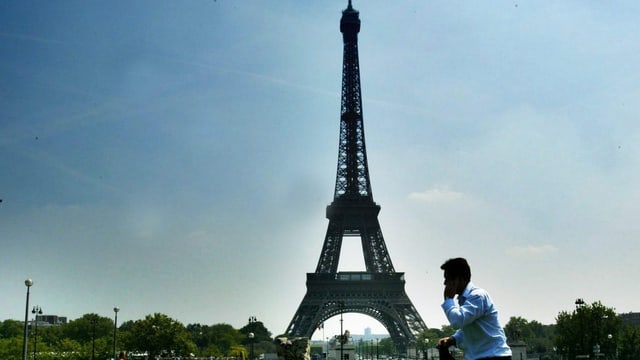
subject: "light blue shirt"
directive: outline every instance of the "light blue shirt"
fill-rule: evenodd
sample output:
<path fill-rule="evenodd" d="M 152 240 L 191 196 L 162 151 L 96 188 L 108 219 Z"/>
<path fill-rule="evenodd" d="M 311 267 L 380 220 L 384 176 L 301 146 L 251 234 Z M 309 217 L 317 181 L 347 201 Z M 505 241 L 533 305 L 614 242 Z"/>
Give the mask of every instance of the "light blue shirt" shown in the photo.
<path fill-rule="evenodd" d="M 464 346 L 466 359 L 472 360 L 500 356 L 511 356 L 512 352 L 507 342 L 505 333 L 498 320 L 498 313 L 488 293 L 483 289 L 476 287 L 469 281 L 462 295 L 457 298 L 461 305 L 457 304 L 453 299 L 447 298 L 441 305 L 450 324 L 457 331 L 453 336 L 456 341 L 456 347 Z"/>

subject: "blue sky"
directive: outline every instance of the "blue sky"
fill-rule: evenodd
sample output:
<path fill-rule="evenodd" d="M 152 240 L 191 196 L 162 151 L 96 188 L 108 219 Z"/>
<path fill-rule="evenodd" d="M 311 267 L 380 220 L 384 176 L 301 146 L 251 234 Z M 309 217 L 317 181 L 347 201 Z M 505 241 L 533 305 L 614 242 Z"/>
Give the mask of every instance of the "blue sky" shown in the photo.
<path fill-rule="evenodd" d="M 254 315 L 276 335 L 284 331 L 305 294 L 305 274 L 315 270 L 327 226 L 324 211 L 333 196 L 339 124 L 342 48 L 339 20 L 347 1 L 123 1 L 1 2 L 0 11 L 0 167 L 0 319 L 23 319 L 26 277 L 34 280 L 30 299 L 47 313 L 76 318 L 91 311 L 111 317 L 113 305 L 120 306 L 119 320 L 134 320 L 159 311 L 186 323 L 227 323 L 240 328 Z M 534 1 L 354 1 L 362 21 L 359 43 L 366 139 L 374 199 L 383 207 L 379 219 L 395 269 L 406 273 L 408 295 L 430 328 L 447 323 L 439 307 L 442 296 L 441 262 L 462 255 L 471 262 L 474 283 L 490 290 L 505 322 L 513 315 L 549 324 L 579 296 L 589 302 L 599 300 L 620 312 L 637 311 L 638 291 L 630 285 L 639 272 L 640 134 L 639 115 L 640 6 L 635 0 L 603 4 L 587 1 L 544 2 Z M 358 243 L 344 242 L 340 270 L 365 270 Z M 368 325 L 376 332 L 385 331 L 374 319 L 349 315 L 344 326 L 357 335 Z M 327 334 L 340 328 L 337 319 L 327 321 Z"/>

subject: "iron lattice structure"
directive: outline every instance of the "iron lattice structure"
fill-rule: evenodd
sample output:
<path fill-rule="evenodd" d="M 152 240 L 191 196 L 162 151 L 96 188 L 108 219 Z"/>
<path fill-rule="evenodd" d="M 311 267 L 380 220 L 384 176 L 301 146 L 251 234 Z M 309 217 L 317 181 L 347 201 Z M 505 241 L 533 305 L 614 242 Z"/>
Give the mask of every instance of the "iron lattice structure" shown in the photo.
<path fill-rule="evenodd" d="M 359 11 L 354 10 L 350 0 L 348 6 L 342 13 L 340 24 L 344 44 L 340 127 L 336 181 L 333 202 L 325 209 L 329 223 L 323 247 L 315 272 L 307 274 L 307 292 L 286 331 L 286 335 L 309 337 L 325 320 L 342 313 L 361 313 L 372 317 L 385 326 L 399 351 L 405 351 L 420 332 L 428 329 L 405 292 L 404 274 L 395 271 L 385 243 L 378 219 L 380 208 L 373 200 L 367 160 L 363 119 L 357 35 L 360 29 Z M 360 237 L 366 268 L 364 272 L 338 272 L 338 267 L 342 243 L 344 236 Z"/>

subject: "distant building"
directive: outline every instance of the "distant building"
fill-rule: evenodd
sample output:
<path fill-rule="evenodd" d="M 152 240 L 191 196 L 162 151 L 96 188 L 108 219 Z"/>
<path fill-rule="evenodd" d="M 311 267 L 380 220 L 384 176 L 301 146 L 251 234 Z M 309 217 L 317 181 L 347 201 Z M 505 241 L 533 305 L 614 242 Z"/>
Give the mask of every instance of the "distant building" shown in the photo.
<path fill-rule="evenodd" d="M 637 326 L 635 327 L 640 327 L 640 313 L 638 312 L 629 312 L 631 313 L 627 313 L 619 314 L 623 324 L 627 324 Z"/>
<path fill-rule="evenodd" d="M 67 317 L 60 316 L 54 315 L 38 315 L 38 326 L 52 326 L 63 325 L 67 323 Z"/>

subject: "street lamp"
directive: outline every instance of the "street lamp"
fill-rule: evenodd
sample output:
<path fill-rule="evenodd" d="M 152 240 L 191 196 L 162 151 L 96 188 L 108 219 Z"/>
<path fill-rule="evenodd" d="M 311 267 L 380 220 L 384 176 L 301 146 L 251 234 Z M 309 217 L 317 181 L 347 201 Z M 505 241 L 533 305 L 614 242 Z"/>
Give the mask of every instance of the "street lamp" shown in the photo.
<path fill-rule="evenodd" d="M 579 318 L 579 326 L 581 335 L 580 337 L 579 352 L 582 353 L 588 353 L 588 350 L 586 348 L 585 344 L 584 323 L 584 318 L 583 320 L 584 315 L 582 313 L 583 308 L 586 304 L 585 301 L 581 298 L 577 298 L 574 303 L 576 307 L 576 314 Z"/>
<path fill-rule="evenodd" d="M 254 358 L 254 338 L 255 336 L 253 332 L 250 332 L 248 335 L 250 342 L 250 359 L 248 360 L 253 360 Z"/>
<path fill-rule="evenodd" d="M 618 350 L 617 343 L 613 342 L 614 346 L 613 345 L 614 350 L 613 355 L 610 355 L 610 357 L 615 356 L 615 360 L 616 359 L 618 358 Z M 613 336 L 612 334 L 608 334 L 607 337 L 607 339 L 611 342 L 613 340 Z"/>
<path fill-rule="evenodd" d="M 116 348 L 117 342 L 117 314 L 120 309 L 117 306 L 113 308 L 113 310 L 115 315 L 114 319 L 114 323 L 113 342 L 113 359 L 115 360 L 117 356 L 117 352 Z"/>
<path fill-rule="evenodd" d="M 343 352 L 345 339 L 343 337 L 343 312 L 344 302 L 341 301 L 340 304 L 340 360 L 344 360 L 344 356 Z"/>
<path fill-rule="evenodd" d="M 427 338 L 425 338 L 424 341 L 425 347 L 424 356 L 425 360 L 428 360 L 429 358 L 429 349 L 430 351 L 429 345 L 429 341 L 431 341 Z"/>
<path fill-rule="evenodd" d="M 35 314 L 35 319 L 34 338 L 34 344 L 33 359 L 36 360 L 37 354 L 36 356 L 37 348 L 37 331 L 38 319 L 38 315 L 43 313 L 41 308 L 38 306 L 34 306 L 31 313 Z"/>
<path fill-rule="evenodd" d="M 250 341 L 250 359 L 248 360 L 253 360 L 254 356 L 254 340 L 255 336 L 254 332 L 248 332 L 248 337 Z M 250 316 L 248 320 L 249 324 L 248 330 L 256 330 L 254 325 L 253 324 L 257 323 L 257 318 L 254 316 Z"/>
<path fill-rule="evenodd" d="M 27 287 L 26 300 L 25 317 L 24 326 L 23 347 L 23 353 L 22 358 L 23 360 L 27 360 L 27 343 L 28 333 L 27 328 L 28 318 L 29 296 L 30 287 L 33 285 L 33 280 L 29 279 L 28 279 L 24 282 Z"/>

